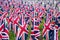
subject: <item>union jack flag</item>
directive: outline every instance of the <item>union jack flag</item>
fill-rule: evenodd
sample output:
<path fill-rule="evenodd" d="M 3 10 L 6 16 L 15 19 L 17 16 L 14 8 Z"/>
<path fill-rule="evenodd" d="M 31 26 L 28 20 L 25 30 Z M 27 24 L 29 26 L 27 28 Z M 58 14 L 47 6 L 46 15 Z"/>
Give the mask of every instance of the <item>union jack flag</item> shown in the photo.
<path fill-rule="evenodd" d="M 24 36 L 24 33 L 28 33 L 27 28 L 27 24 L 25 23 L 23 14 L 22 13 L 22 18 L 20 23 L 22 24 L 19 24 L 19 29 L 16 36 L 17 36 L 16 40 L 18 40 L 19 37 L 23 37 L 23 38 L 23 40 L 24 40 L 23 34 Z"/>

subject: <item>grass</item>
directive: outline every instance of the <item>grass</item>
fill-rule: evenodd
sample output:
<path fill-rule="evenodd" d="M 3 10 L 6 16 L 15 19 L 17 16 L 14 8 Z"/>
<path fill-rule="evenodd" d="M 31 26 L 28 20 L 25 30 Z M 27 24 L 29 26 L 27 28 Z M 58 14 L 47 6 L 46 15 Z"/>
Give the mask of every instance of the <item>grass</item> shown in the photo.
<path fill-rule="evenodd" d="M 60 29 L 58 32 L 58 37 L 59 39 L 57 40 L 60 40 Z"/>
<path fill-rule="evenodd" d="M 15 38 L 16 36 L 12 30 L 10 30 L 9 33 L 9 40 L 15 40 Z"/>
<path fill-rule="evenodd" d="M 27 40 L 29 40 L 31 35 L 31 25 L 28 25 L 28 32 L 29 30 Z"/>

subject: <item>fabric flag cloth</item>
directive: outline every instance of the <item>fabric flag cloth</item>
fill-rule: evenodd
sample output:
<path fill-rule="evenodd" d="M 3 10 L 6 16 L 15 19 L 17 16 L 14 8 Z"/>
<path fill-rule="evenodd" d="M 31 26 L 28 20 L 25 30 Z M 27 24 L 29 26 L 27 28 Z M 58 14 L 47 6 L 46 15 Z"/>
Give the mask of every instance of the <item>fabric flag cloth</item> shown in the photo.
<path fill-rule="evenodd" d="M 50 23 L 48 24 L 44 24 L 44 28 L 42 33 L 43 37 L 46 35 L 46 40 L 49 40 L 48 33 L 50 29 Z"/>
<path fill-rule="evenodd" d="M 33 19 L 32 22 L 32 30 L 30 30 L 34 33 L 31 33 L 31 35 L 33 38 L 31 39 L 35 38 L 35 40 L 37 40 L 37 36 L 38 38 L 40 36 L 40 32 L 39 27 L 40 21 L 38 21 L 38 18 L 36 19 L 35 15 L 36 17 L 35 12 L 33 15 L 35 16 L 31 19 Z"/>
<path fill-rule="evenodd" d="M 12 26 L 12 18 L 13 20 L 12 16 L 14 15 L 10 14 L 12 15 L 8 18 L 6 18 L 8 24 L 7 25 L 9 30 L 13 29 L 11 28 Z"/>
<path fill-rule="evenodd" d="M 46 35 L 46 40 L 49 40 L 50 36 L 49 34 L 50 30 L 52 31 L 51 28 L 51 23 L 50 22 L 52 18 L 52 14 L 51 13 L 47 13 L 47 17 L 46 15 L 47 19 L 46 17 L 46 23 L 44 24 L 45 28 L 44 26 L 45 30 L 44 28 L 42 33 L 44 34 L 42 34 L 43 36 Z M 52 33 L 54 32 L 50 32 Z"/>
<path fill-rule="evenodd" d="M 9 33 L 7 29 L 6 29 L 4 24 L 2 24 L 2 28 L 0 30 L 0 38 L 3 40 L 8 40 L 9 38 Z"/>
<path fill-rule="evenodd" d="M 0 39 L 2 40 L 1 32 L 5 29 L 2 28 L 4 28 L 4 24 L 3 23 L 0 27 Z"/>
<path fill-rule="evenodd" d="M 58 40 L 58 28 L 60 28 L 56 25 L 55 24 L 54 31 L 54 35 L 55 33 L 54 40 Z"/>
<path fill-rule="evenodd" d="M 20 23 L 18 32 L 16 36 L 17 36 L 16 39 L 17 40 L 19 40 L 17 39 L 23 37 L 23 38 L 26 36 L 22 36 L 26 33 L 27 34 L 28 33 L 27 28 L 27 24 L 25 23 L 23 13 L 21 17 L 21 23 L 20 21 L 21 25 Z M 24 38 L 24 40 L 25 40 L 25 39 Z"/>
<path fill-rule="evenodd" d="M 9 38 L 9 32 L 10 30 L 13 30 L 13 33 L 16 34 L 16 40 L 27 40 L 28 34 L 29 33 L 28 26 L 30 24 L 30 22 L 33 24 L 31 25 L 31 35 L 30 35 L 30 38 L 29 38 L 30 40 L 37 40 L 37 37 L 39 37 L 40 36 L 40 29 L 39 29 L 40 23 L 42 21 L 43 18 L 42 17 L 44 17 L 45 18 L 46 15 L 46 21 L 45 24 L 43 24 L 44 25 L 43 32 L 42 32 L 42 36 L 46 36 L 46 40 L 58 40 L 58 27 L 60 27 L 60 24 L 59 23 L 60 23 L 60 21 L 58 21 L 59 23 L 57 24 L 58 25 L 58 27 L 55 26 L 55 28 L 53 30 L 51 29 L 51 24 L 50 24 L 52 20 L 53 17 L 52 16 L 54 16 L 57 20 L 59 20 L 60 18 L 59 19 L 57 17 L 59 17 L 60 16 L 60 13 L 59 10 L 60 10 L 60 7 L 58 7 L 58 6 L 60 6 L 60 4 L 59 3 L 57 3 L 57 0 L 56 3 L 53 3 L 53 1 L 51 1 L 49 0 L 48 2 L 47 0 L 44 1 L 44 0 L 43 1 L 42 0 L 38 2 L 38 1 L 37 2 L 36 1 L 34 2 L 34 1 L 27 1 L 27 0 L 24 1 L 23 0 L 17 1 L 17 0 L 0 0 L 0 38 L 4 38 L 5 39 L 4 37 L 6 37 Z M 55 6 L 57 5 L 57 7 L 55 8 Z M 56 14 L 56 16 L 54 14 Z M 53 5 L 56 4 L 56 5 Z M 54 1 L 55 2 L 55 0 Z M 7 14 L 9 14 L 7 15 Z M 46 2 L 45 2 L 46 1 Z M 30 3 L 29 2 L 30 2 Z M 53 28 L 53 27 L 52 28 Z M 4 35 L 5 34 L 5 35 Z"/>
<path fill-rule="evenodd" d="M 50 30 L 49 33 L 49 40 L 54 40 L 54 30 Z"/>
<path fill-rule="evenodd" d="M 14 19 L 13 24 L 13 30 L 16 35 L 16 28 L 18 24 L 19 18 L 18 16 Z"/>
<path fill-rule="evenodd" d="M 34 23 L 32 24 L 33 26 L 32 25 L 34 34 L 30 34 L 33 35 L 36 37 L 40 36 L 40 34 L 39 30 L 40 32 L 39 27 L 39 21 L 36 20 L 32 22 Z"/>

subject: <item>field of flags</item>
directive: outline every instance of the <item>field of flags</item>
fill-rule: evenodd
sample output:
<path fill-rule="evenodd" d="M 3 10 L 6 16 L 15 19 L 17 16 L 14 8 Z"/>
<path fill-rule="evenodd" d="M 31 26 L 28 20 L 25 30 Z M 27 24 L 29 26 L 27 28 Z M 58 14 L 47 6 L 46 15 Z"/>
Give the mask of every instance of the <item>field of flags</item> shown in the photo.
<path fill-rule="evenodd" d="M 60 40 L 60 1 L 58 0 L 35 0 L 37 1 L 33 0 L 0 0 L 0 40 Z"/>

